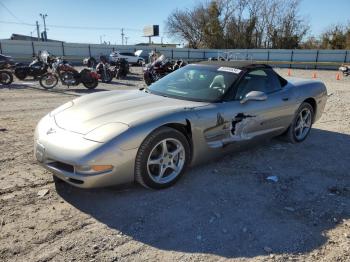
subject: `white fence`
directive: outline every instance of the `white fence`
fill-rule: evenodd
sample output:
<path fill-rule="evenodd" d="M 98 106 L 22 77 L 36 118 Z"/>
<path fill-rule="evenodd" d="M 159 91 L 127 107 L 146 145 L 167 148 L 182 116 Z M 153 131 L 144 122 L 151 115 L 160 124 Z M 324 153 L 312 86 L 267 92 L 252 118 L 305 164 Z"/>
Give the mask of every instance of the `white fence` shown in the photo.
<path fill-rule="evenodd" d="M 183 59 L 189 61 L 193 61 L 206 60 L 211 57 L 216 57 L 225 53 L 230 53 L 231 58 L 238 60 L 248 60 L 267 61 L 273 64 L 276 62 L 276 65 L 281 64 L 293 67 L 316 67 L 320 68 L 325 67 L 335 67 L 343 63 L 350 63 L 350 50 L 301 50 L 297 49 L 293 50 L 281 49 L 232 49 L 228 50 L 208 49 L 169 48 L 157 48 L 145 46 L 84 44 L 72 43 L 23 41 L 17 40 L 0 40 L 0 53 L 14 57 L 18 61 L 30 61 L 33 55 L 37 53 L 41 50 L 47 50 L 51 53 L 57 56 L 64 56 L 66 59 L 76 63 L 80 63 L 84 57 L 92 56 L 97 57 L 101 55 L 107 55 L 111 52 L 117 50 L 124 52 L 133 52 L 140 49 L 144 50 L 146 54 L 153 50 L 161 52 L 170 59 Z"/>

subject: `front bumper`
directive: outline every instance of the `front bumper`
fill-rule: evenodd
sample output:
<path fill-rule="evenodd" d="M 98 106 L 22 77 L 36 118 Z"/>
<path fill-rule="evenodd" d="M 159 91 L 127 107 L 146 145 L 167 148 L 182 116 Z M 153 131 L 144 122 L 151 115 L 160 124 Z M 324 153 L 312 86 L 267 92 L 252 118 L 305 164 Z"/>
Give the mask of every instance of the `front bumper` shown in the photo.
<path fill-rule="evenodd" d="M 35 130 L 34 143 L 34 155 L 38 162 L 45 168 L 51 172 L 57 177 L 66 182 L 72 185 L 83 188 L 89 188 L 110 186 L 134 181 L 134 165 L 137 152 L 137 148 L 128 150 L 122 150 L 115 146 L 107 143 L 100 143 L 84 139 L 82 135 L 62 129 L 56 125 L 54 118 L 47 115 L 40 121 Z M 113 165 L 113 169 L 107 172 L 91 175 L 79 174 L 74 168 L 79 165 L 81 166 L 90 165 Z"/>

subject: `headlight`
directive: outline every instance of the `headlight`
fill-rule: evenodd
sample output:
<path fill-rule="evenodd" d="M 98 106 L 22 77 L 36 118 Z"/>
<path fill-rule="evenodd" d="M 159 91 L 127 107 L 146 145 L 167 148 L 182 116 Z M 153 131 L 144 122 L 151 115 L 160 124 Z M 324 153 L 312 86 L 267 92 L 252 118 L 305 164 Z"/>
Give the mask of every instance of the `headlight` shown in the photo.
<path fill-rule="evenodd" d="M 103 143 L 106 142 L 115 137 L 126 131 L 129 127 L 127 124 L 121 123 L 117 122 L 119 123 L 108 123 L 96 128 L 88 133 L 84 136 L 85 139 Z"/>
<path fill-rule="evenodd" d="M 73 106 L 74 103 L 71 101 L 68 102 L 60 106 L 51 112 L 50 111 L 50 115 L 51 117 L 56 115 L 61 112 Z"/>

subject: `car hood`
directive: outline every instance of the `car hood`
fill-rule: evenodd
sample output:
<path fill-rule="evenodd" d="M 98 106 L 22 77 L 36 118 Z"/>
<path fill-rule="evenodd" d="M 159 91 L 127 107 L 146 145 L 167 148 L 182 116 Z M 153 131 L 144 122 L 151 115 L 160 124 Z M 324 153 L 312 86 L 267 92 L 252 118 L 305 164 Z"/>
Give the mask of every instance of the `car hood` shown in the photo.
<path fill-rule="evenodd" d="M 83 96 L 74 100 L 63 109 L 58 112 L 55 110 L 51 113 L 54 117 L 57 125 L 61 128 L 84 135 L 96 128 L 108 123 L 123 123 L 129 126 L 152 119 L 159 116 L 187 108 L 192 108 L 207 105 L 208 103 L 188 101 L 170 98 L 156 95 L 137 90 L 130 91 L 112 91 L 100 92 Z"/>

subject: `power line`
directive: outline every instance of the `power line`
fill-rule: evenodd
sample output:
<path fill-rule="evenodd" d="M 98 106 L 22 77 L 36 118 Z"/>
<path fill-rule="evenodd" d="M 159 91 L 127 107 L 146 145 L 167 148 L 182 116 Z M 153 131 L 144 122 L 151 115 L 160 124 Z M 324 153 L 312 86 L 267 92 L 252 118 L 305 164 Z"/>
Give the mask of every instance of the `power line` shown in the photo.
<path fill-rule="evenodd" d="M 16 22 L 4 21 L 0 21 L 0 23 L 5 24 L 15 24 L 20 25 L 31 26 L 35 26 L 37 25 L 23 22 Z"/>
<path fill-rule="evenodd" d="M 7 11 L 11 16 L 21 23 L 23 23 L 23 21 L 16 16 L 10 9 L 6 7 L 4 3 L 0 2 L 0 6 L 1 4 Z"/>
<path fill-rule="evenodd" d="M 77 26 L 72 26 L 58 25 L 54 25 L 48 24 L 47 27 L 56 28 L 70 29 L 87 30 L 118 30 L 118 31 L 122 29 L 129 31 L 141 32 L 144 30 L 134 28 L 116 27 L 95 27 Z M 15 24 L 29 26 L 35 26 L 35 24 L 28 23 L 22 22 L 16 22 L 4 21 L 0 21 L 0 23 L 7 24 Z"/>

